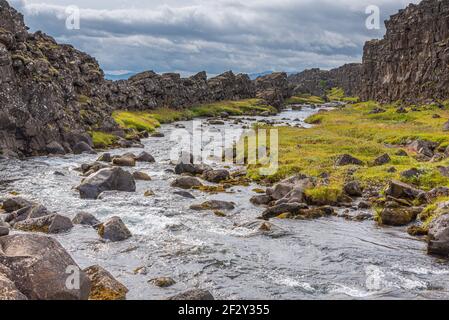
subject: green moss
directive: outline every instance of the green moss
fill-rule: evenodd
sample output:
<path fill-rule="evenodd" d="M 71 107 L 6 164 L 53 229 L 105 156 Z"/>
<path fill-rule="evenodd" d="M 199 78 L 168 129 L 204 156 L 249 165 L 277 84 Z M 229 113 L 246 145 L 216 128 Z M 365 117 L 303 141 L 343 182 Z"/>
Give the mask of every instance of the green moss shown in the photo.
<path fill-rule="evenodd" d="M 114 136 L 114 135 L 98 131 L 91 131 L 90 134 L 92 138 L 93 142 L 95 148 L 107 148 L 114 145 L 117 141 L 119 137 Z"/>
<path fill-rule="evenodd" d="M 189 109 L 192 117 L 213 117 L 218 116 L 222 113 L 225 112 L 232 116 L 247 115 L 256 115 L 265 112 L 275 113 L 277 112 L 275 108 L 271 106 L 264 104 L 262 100 L 258 99 L 244 99 L 246 100 L 232 101 L 225 101 L 195 106 Z"/>
<path fill-rule="evenodd" d="M 134 129 L 139 131 L 154 132 L 156 128 L 160 126 L 160 123 L 156 120 L 152 114 L 144 112 L 119 111 L 118 111 L 117 111 L 112 114 L 114 119 L 122 128 L 127 129 Z"/>
<path fill-rule="evenodd" d="M 300 95 L 294 96 L 286 100 L 286 104 L 322 104 L 325 102 L 324 101 L 321 97 L 309 95 L 310 94 L 302 94 L 304 95 Z"/>
<path fill-rule="evenodd" d="M 88 97 L 84 95 L 78 95 L 77 100 L 79 103 L 84 104 L 89 104 L 91 103 L 91 99 Z"/>
<path fill-rule="evenodd" d="M 323 204 L 329 204 L 338 202 L 338 199 L 341 197 L 342 193 L 342 188 L 331 186 L 321 186 L 315 188 L 306 190 L 305 192 L 306 196 L 312 203 Z"/>
<path fill-rule="evenodd" d="M 439 110 L 442 119 L 433 119 L 435 108 L 428 106 L 423 107 L 421 111 L 410 111 L 405 117 L 401 114 L 396 114 L 397 104 L 382 106 L 390 115 L 379 117 L 369 114 L 372 109 L 381 106 L 374 102 L 364 102 L 312 116 L 306 122 L 317 123 L 314 127 L 307 129 L 288 127 L 277 127 L 279 135 L 279 169 L 274 175 L 267 177 L 260 175 L 259 166 L 253 165 L 248 167 L 248 177 L 258 181 L 275 182 L 299 172 L 312 176 L 317 177 L 324 173 L 329 174 L 330 186 L 342 186 L 348 177 L 354 178 L 366 185 L 372 185 L 381 188 L 385 187 L 390 180 L 395 179 L 414 184 L 418 187 L 426 191 L 438 186 L 449 186 L 449 178 L 442 176 L 438 170 L 438 166 L 449 166 L 449 159 L 434 163 L 430 162 L 418 162 L 411 151 L 409 157 L 396 156 L 396 153 L 406 141 L 420 138 L 438 142 L 443 146 L 449 143 L 449 134 L 442 132 L 442 125 L 449 117 L 449 110 Z M 341 154 L 349 154 L 365 162 L 366 166 L 335 167 L 335 159 Z M 417 168 L 425 172 L 418 177 L 407 181 L 402 180 L 400 173 L 411 168 Z M 382 166 L 371 166 L 372 161 L 385 153 L 390 155 L 391 162 Z M 395 172 L 388 171 L 392 167 L 396 168 Z M 397 145 L 397 148 L 389 146 L 389 144 Z"/>
<path fill-rule="evenodd" d="M 347 97 L 345 94 L 345 93 L 344 89 L 336 87 L 334 88 L 333 88 L 327 92 L 327 98 L 331 101 L 335 101 L 352 102 L 354 103 L 359 102 L 359 98 L 357 97 Z"/>

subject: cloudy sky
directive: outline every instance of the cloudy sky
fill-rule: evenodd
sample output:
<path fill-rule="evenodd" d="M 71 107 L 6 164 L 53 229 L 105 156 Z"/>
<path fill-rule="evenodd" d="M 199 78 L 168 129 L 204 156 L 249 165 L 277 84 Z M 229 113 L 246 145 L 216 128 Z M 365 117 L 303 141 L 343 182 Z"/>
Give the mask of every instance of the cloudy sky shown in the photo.
<path fill-rule="evenodd" d="M 210 74 L 217 74 L 227 70 L 238 72 L 253 73 L 269 70 L 294 72 L 313 67 L 328 69 L 349 62 L 361 61 L 362 48 L 366 40 L 383 37 L 384 31 L 383 20 L 415 0 L 207 0 L 9 0 L 10 4 L 23 13 L 27 24 L 32 31 L 41 30 L 55 37 L 58 41 L 73 44 L 78 48 L 95 56 L 107 73 L 116 72 L 154 70 L 158 72 L 179 72 L 186 76 L 205 69 Z M 380 8 L 381 20 L 381 30 L 369 30 L 364 26 L 368 15 L 364 12 L 369 5 L 376 5 Z M 66 25 L 66 7 L 73 4 L 80 8 L 81 18 L 80 30 L 67 30 Z"/>

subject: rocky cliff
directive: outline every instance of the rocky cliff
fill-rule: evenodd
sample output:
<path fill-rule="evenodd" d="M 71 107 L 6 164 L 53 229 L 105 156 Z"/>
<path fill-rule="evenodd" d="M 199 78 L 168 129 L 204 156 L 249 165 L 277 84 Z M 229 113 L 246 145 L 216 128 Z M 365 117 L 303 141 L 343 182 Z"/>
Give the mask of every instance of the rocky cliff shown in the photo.
<path fill-rule="evenodd" d="M 59 45 L 50 37 L 40 32 L 28 34 L 22 15 L 9 6 L 5 0 L 0 0 L 0 150 L 0 154 L 8 156 L 27 156 L 45 154 L 50 151 L 69 152 L 81 141 L 92 144 L 87 130 L 113 131 L 118 129 L 110 115 L 110 107 L 106 104 L 102 87 L 104 81 L 103 73 L 95 59 L 67 45 Z"/>
<path fill-rule="evenodd" d="M 399 100 L 411 102 L 420 102 L 430 99 L 449 99 L 449 0 L 425 0 L 417 5 L 409 5 L 406 9 L 391 17 L 386 23 L 387 32 L 383 39 L 367 42 L 364 48 L 362 85 L 361 98 L 365 100 L 372 99 L 382 102 L 389 102 Z"/>
<path fill-rule="evenodd" d="M 189 78 L 181 78 L 179 74 L 169 73 L 160 75 L 151 71 L 138 74 L 132 77 L 128 80 L 123 80 L 115 82 L 109 82 L 108 87 L 108 102 L 117 109 L 141 110 L 154 109 L 158 107 L 183 108 L 198 104 L 226 100 L 236 100 L 254 97 L 256 93 L 254 85 L 247 75 L 241 74 L 236 75 L 230 71 L 216 77 L 208 79 L 205 72 L 201 72 Z"/>
<path fill-rule="evenodd" d="M 347 64 L 341 67 L 327 71 L 315 68 L 306 70 L 300 73 L 289 76 L 288 81 L 294 94 L 298 94 L 307 93 L 318 96 L 324 96 L 328 90 L 334 87 L 339 87 L 343 88 L 347 96 L 356 96 L 360 93 L 361 87 L 362 64 L 352 63 L 354 64 Z"/>

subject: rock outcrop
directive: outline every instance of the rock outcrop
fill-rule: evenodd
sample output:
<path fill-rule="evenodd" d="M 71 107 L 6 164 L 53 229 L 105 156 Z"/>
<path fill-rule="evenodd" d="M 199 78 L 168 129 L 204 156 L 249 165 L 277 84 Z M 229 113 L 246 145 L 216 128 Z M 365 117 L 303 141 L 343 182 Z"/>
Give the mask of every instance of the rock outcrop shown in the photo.
<path fill-rule="evenodd" d="M 291 91 L 289 86 L 287 74 L 283 72 L 274 73 L 264 76 L 258 78 L 254 81 L 256 88 L 256 97 L 265 100 L 268 104 L 273 106 L 279 109 L 284 106 L 284 99 L 291 97 Z"/>
<path fill-rule="evenodd" d="M 430 99 L 439 99 L 446 100 L 449 96 L 449 30 L 448 26 L 449 6 L 449 0 L 424 0 L 417 5 L 412 4 L 386 21 L 386 36 L 381 40 L 374 40 L 367 42 L 364 48 L 363 67 L 361 98 L 365 100 L 373 99 L 382 102 L 389 102 L 400 100 L 407 102 L 423 102 Z"/>
<path fill-rule="evenodd" d="M 51 37 L 41 32 L 28 33 L 21 14 L 9 6 L 5 0 L 0 0 L 0 151 L 5 156 L 28 156 L 46 154 L 56 150 L 58 154 L 63 151 L 70 152 L 80 141 L 92 146 L 92 140 L 87 132 L 91 130 L 112 131 L 119 130 L 111 116 L 111 107 L 107 105 L 103 89 L 104 79 L 103 73 L 95 59 L 69 45 L 60 45 Z"/>
<path fill-rule="evenodd" d="M 317 68 L 305 70 L 303 72 L 289 76 L 288 81 L 293 94 L 301 94 L 305 93 L 317 96 L 325 96 L 326 92 L 334 87 L 338 87 L 343 88 L 347 96 L 358 96 L 361 90 L 362 74 L 362 65 L 358 63 L 352 63 L 330 70 L 322 70 Z"/>
<path fill-rule="evenodd" d="M 123 106 L 131 110 L 141 110 L 154 109 L 158 107 L 168 107 L 178 109 L 200 104 L 226 100 L 236 100 L 256 97 L 256 93 L 254 84 L 247 75 L 243 74 L 236 75 L 231 71 L 222 74 L 216 77 L 208 79 L 206 72 L 201 72 L 188 78 L 181 78 L 180 74 L 172 73 L 168 73 L 160 75 L 152 71 L 148 71 L 136 75 L 127 80 L 108 83 L 109 90 L 108 97 L 108 102 L 116 108 L 123 108 Z"/>

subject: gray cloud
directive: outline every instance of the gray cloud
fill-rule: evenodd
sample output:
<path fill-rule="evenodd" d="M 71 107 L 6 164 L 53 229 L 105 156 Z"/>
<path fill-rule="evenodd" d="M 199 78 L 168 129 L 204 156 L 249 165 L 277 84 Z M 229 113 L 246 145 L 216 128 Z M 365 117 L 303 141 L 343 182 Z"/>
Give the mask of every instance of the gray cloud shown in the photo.
<path fill-rule="evenodd" d="M 41 30 L 53 36 L 59 41 L 69 43 L 95 56 L 105 70 L 123 70 L 140 71 L 150 69 L 160 72 L 173 71 L 189 74 L 202 70 L 215 74 L 231 69 L 237 72 L 254 72 L 266 70 L 298 71 L 311 67 L 332 68 L 348 62 L 360 61 L 364 42 L 369 39 L 381 37 L 384 32 L 383 25 L 381 30 L 367 30 L 365 26 L 365 8 L 372 4 L 380 6 L 382 21 L 411 1 L 395 0 L 281 0 L 269 2 L 261 0 L 217 0 L 213 1 L 197 0 L 146 1 L 128 0 L 100 0 L 94 1 L 42 0 L 15 0 L 10 2 L 25 15 L 27 24 L 34 30 Z M 69 30 L 65 28 L 66 6 L 74 4 L 81 8 L 81 30 Z"/>

